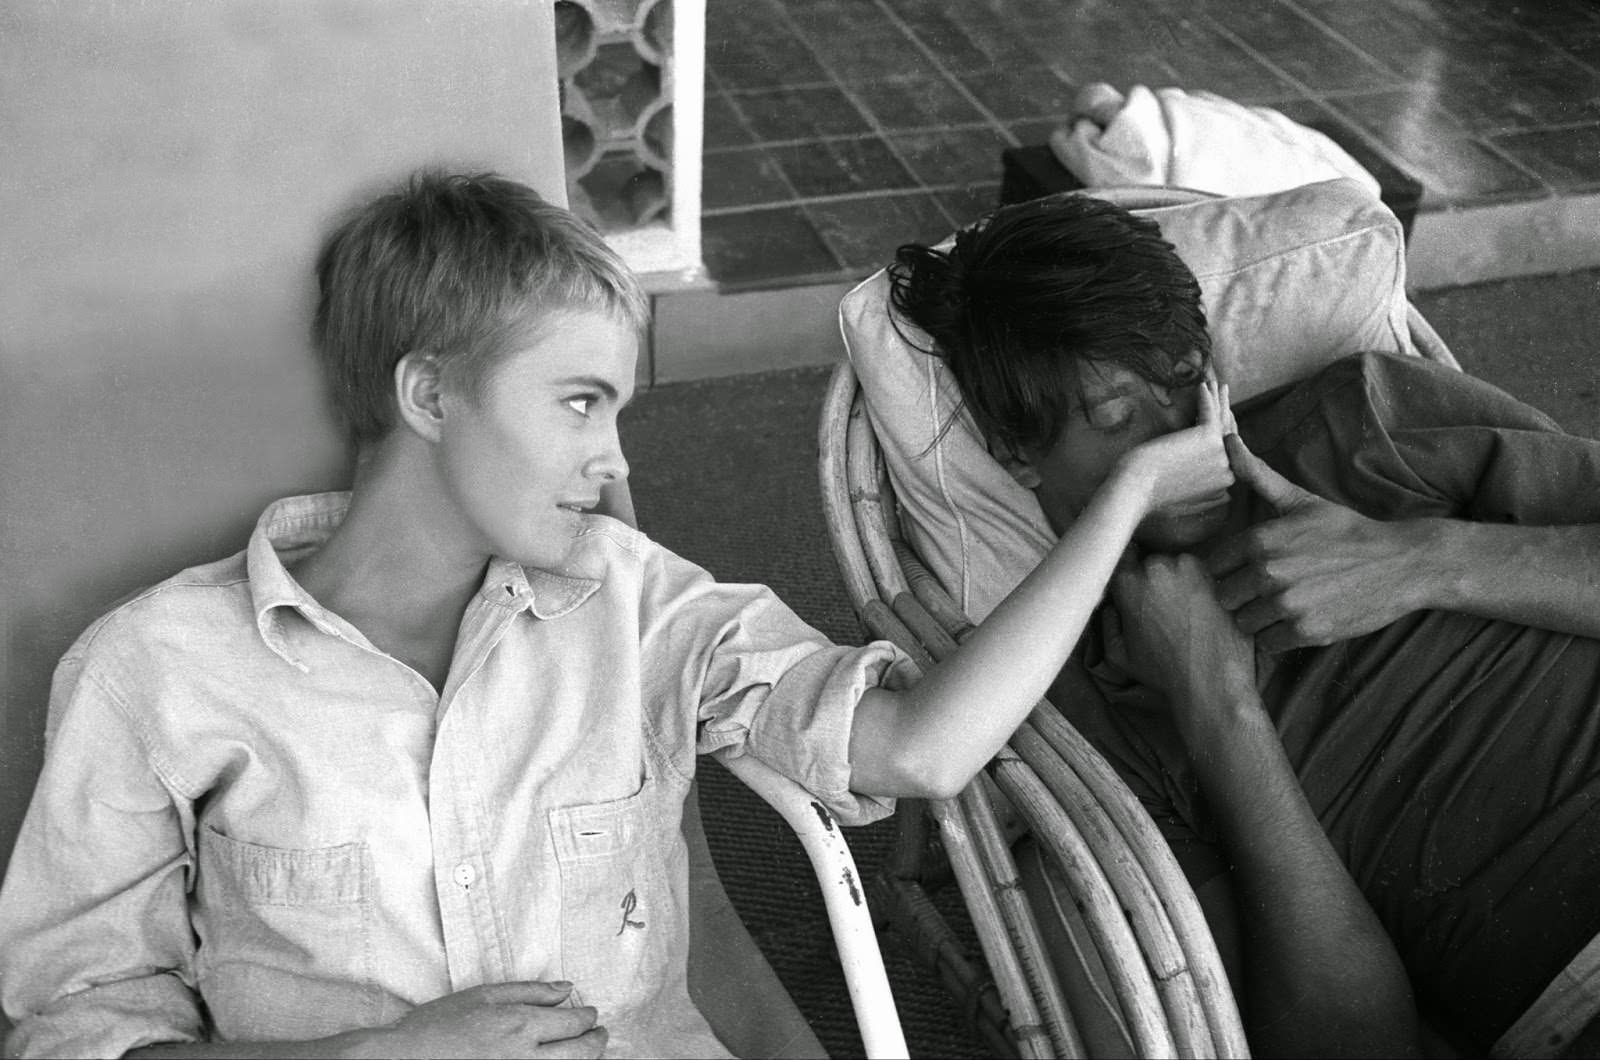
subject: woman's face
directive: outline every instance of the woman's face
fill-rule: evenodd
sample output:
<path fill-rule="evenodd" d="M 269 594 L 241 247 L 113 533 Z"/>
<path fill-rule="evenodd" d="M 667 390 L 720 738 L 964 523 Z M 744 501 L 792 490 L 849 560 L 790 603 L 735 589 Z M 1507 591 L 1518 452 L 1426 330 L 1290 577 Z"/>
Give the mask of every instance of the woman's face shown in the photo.
<path fill-rule="evenodd" d="M 445 424 L 434 455 L 456 519 L 463 527 L 458 539 L 472 541 L 481 552 L 536 567 L 558 567 L 582 524 L 580 513 L 596 508 L 605 484 L 625 478 L 629 470 L 618 439 L 617 416 L 633 395 L 639 339 L 630 325 L 599 311 L 571 310 L 551 318 L 525 346 L 509 354 L 493 368 L 481 395 L 450 391 L 444 397 Z"/>
<path fill-rule="evenodd" d="M 1031 462 L 1038 483 L 1032 486 L 1048 519 L 1058 534 L 1074 520 L 1123 455 L 1147 440 L 1195 425 L 1198 412 L 1198 389 L 1205 376 L 1198 354 L 1191 359 L 1193 382 L 1167 388 L 1117 364 L 1086 362 L 1081 370 L 1080 396 L 1055 443 Z M 1228 521 L 1228 493 L 1220 492 L 1213 498 L 1151 513 L 1139 527 L 1134 539 L 1152 551 L 1184 551 L 1215 534 Z"/>

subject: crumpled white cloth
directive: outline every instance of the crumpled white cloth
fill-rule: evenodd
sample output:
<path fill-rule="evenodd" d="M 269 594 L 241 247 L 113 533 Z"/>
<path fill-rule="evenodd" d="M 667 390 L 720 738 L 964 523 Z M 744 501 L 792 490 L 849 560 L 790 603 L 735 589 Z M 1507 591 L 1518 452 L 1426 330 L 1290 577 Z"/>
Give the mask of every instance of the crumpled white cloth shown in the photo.
<path fill-rule="evenodd" d="M 1151 185 L 1174 186 L 1232 196 L 1265 194 L 1339 177 L 1355 178 L 1377 196 L 1381 193 L 1377 180 L 1326 135 L 1297 123 L 1271 108 L 1241 104 L 1209 92 L 1133 85 L 1125 96 L 1110 85 L 1095 82 L 1079 91 L 1067 123 L 1050 134 L 1050 147 L 1060 162 L 1086 186 Z"/>

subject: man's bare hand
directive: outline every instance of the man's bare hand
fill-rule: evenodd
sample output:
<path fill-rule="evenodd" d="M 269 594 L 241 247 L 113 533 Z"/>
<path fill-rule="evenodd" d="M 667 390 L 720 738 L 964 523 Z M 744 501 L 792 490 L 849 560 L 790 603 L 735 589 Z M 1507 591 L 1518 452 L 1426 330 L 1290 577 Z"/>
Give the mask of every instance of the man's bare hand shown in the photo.
<path fill-rule="evenodd" d="M 375 1028 L 359 1036 L 354 1054 L 395 1058 L 468 1057 L 596 1058 L 603 1054 L 608 1038 L 606 1029 L 596 1026 L 597 1011 L 590 1007 L 562 1007 L 571 992 L 570 983 L 510 982 L 469 988 L 420 1005 L 387 1027 Z"/>
<path fill-rule="evenodd" d="M 1243 630 L 1269 651 L 1328 644 L 1372 632 L 1423 606 L 1428 534 L 1421 522 L 1381 522 L 1314 495 L 1290 482 L 1249 451 L 1235 435 L 1224 440 L 1235 475 L 1269 503 L 1276 516 L 1221 541 L 1207 559 L 1207 567 L 1217 582 L 1217 598 Z"/>
<path fill-rule="evenodd" d="M 1125 561 L 1111 581 L 1111 593 L 1118 612 L 1129 671 L 1143 683 L 1164 691 L 1180 713 L 1195 705 L 1236 703 L 1254 695 L 1254 645 L 1251 637 L 1241 632 L 1215 599 L 1211 579 L 1198 559 L 1185 553 Z M 1236 695 L 1247 690 L 1249 697 Z"/>

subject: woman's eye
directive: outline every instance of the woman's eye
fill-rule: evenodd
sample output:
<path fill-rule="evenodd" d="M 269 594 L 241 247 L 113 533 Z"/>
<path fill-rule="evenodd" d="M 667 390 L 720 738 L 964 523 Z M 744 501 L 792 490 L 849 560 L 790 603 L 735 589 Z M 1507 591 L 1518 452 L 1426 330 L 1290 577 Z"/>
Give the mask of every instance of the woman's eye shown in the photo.
<path fill-rule="evenodd" d="M 1126 428 L 1134 418 L 1136 401 L 1127 397 L 1118 397 L 1097 404 L 1085 409 L 1085 416 L 1091 427 L 1100 432 L 1115 432 Z"/>
<path fill-rule="evenodd" d="M 565 403 L 571 408 L 579 414 L 583 416 L 588 416 L 594 404 L 594 398 L 587 396 L 567 398 Z"/>

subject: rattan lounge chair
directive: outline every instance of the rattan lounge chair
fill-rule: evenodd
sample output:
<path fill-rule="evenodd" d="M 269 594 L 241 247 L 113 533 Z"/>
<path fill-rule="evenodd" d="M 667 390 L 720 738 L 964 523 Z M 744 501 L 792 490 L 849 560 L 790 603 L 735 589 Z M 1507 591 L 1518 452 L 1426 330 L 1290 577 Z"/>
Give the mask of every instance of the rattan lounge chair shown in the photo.
<path fill-rule="evenodd" d="M 1086 930 L 1077 936 L 1104 968 L 1133 1051 L 1140 1056 L 1245 1056 L 1248 1049 L 1230 987 L 1194 894 L 1149 815 L 1107 762 L 1052 705 L 1043 701 L 986 771 L 994 786 L 1017 808 L 1063 875 Z M 1104 1043 L 1085 1042 L 1050 957 L 982 777 L 954 801 L 901 807 L 897 851 L 873 892 L 880 914 L 933 966 L 995 1050 L 1025 1056 L 1093 1056 Z M 848 360 L 834 369 L 819 427 L 819 467 L 824 511 L 846 588 L 869 635 L 894 641 L 926 667 L 950 651 L 972 625 L 906 540 L 896 501 L 856 374 Z M 929 897 L 928 886 L 946 860 L 958 883 L 987 967 L 976 967 Z M 1090 189 L 1089 193 L 1137 209 L 1178 205 L 1205 197 L 1179 188 Z M 1459 369 L 1448 348 L 1415 309 L 1406 304 L 1411 346 L 1420 355 Z"/>

